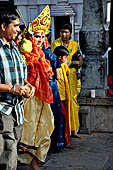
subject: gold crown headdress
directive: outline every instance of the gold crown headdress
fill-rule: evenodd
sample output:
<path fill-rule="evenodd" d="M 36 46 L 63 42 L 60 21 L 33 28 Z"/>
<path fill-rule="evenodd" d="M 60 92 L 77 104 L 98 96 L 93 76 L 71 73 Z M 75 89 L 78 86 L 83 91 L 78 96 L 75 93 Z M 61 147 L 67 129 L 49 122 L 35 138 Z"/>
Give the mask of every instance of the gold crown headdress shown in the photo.
<path fill-rule="evenodd" d="M 40 15 L 31 22 L 28 27 L 28 31 L 30 34 L 34 34 L 33 33 L 38 31 L 39 30 L 43 30 L 45 33 L 46 34 L 50 33 L 49 32 L 49 30 L 48 30 L 50 26 L 51 23 L 50 10 L 49 6 L 47 5 L 40 14 Z"/>

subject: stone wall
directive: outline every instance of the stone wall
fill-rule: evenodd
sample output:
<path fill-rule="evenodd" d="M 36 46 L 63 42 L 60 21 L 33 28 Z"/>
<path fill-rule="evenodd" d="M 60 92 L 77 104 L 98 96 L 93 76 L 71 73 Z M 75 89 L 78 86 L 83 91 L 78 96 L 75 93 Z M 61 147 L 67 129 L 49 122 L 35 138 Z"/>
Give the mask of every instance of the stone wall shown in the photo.
<path fill-rule="evenodd" d="M 100 0 L 90 1 L 92 0 L 86 0 L 84 1 L 83 2 L 83 18 L 82 27 L 80 31 L 80 47 L 85 57 L 84 59 L 84 63 L 82 69 L 82 87 L 79 100 L 80 108 L 80 109 L 81 131 L 85 131 L 89 133 L 92 131 L 99 131 L 104 132 L 106 131 L 113 132 L 113 99 L 107 97 L 107 58 L 105 58 L 104 54 L 105 54 L 109 46 L 109 37 L 108 30 L 105 29 L 105 11 L 106 1 Z M 92 89 L 95 90 L 95 98 L 91 98 L 90 95 Z"/>
<path fill-rule="evenodd" d="M 81 125 L 80 132 L 83 133 L 90 133 L 95 131 L 96 132 L 113 132 L 113 98 L 95 98 L 81 97 L 79 98 L 80 110 L 80 119 Z"/>

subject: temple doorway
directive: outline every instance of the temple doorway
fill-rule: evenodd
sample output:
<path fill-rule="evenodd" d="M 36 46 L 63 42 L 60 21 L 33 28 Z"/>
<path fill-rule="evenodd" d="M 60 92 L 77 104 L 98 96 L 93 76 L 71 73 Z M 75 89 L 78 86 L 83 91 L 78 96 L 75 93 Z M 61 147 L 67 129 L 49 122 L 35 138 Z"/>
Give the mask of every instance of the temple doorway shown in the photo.
<path fill-rule="evenodd" d="M 60 34 L 60 27 L 61 23 L 66 22 L 64 21 L 69 22 L 70 22 L 70 16 L 56 16 L 54 17 L 54 21 L 55 35 L 55 39 L 59 38 Z"/>

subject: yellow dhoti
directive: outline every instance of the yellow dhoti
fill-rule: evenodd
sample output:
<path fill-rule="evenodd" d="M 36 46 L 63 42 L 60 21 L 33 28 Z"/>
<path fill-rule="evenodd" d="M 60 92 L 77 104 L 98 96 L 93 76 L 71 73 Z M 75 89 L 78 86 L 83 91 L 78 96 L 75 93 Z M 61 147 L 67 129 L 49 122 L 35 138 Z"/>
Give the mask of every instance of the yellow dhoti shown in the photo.
<path fill-rule="evenodd" d="M 50 137 L 54 129 L 54 118 L 49 104 L 44 102 L 40 100 L 35 96 L 31 99 L 25 99 L 25 113 L 24 117 L 25 117 L 24 121 L 24 125 L 22 134 L 21 143 L 27 145 L 27 149 L 24 151 L 27 151 L 28 154 L 24 153 L 24 154 L 19 155 L 19 160 L 23 163 L 29 164 L 30 163 L 32 159 L 32 156 L 35 156 L 37 157 L 39 161 L 44 162 L 45 162 L 46 157 L 50 146 Z M 33 155 L 31 156 L 29 155 Z"/>

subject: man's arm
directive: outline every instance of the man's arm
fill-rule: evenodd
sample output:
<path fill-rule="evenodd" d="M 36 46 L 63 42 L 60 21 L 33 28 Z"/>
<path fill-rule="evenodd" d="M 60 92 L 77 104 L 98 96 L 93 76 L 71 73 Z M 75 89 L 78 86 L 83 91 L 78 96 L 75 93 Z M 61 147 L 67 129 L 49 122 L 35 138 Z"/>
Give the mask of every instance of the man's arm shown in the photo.
<path fill-rule="evenodd" d="M 11 85 L 4 84 L 0 84 L 0 92 L 5 92 L 10 93 L 11 90 L 13 86 Z"/>
<path fill-rule="evenodd" d="M 25 85 L 26 86 L 18 85 L 14 85 L 0 84 L 0 92 L 12 93 L 13 94 L 26 97 L 26 98 L 30 97 L 31 90 L 30 87 Z"/>

